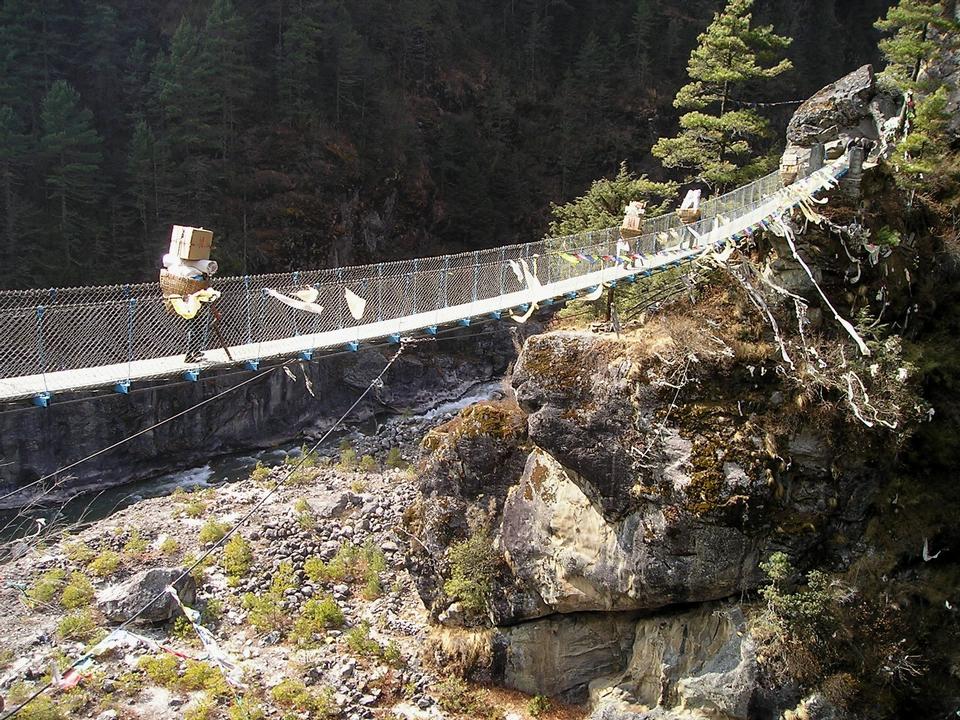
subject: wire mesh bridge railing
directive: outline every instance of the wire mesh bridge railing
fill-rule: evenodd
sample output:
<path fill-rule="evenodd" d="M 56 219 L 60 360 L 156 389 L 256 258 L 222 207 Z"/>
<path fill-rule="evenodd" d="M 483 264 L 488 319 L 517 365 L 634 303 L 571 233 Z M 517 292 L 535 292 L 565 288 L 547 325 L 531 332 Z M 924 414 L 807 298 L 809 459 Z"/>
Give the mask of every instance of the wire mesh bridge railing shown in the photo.
<path fill-rule="evenodd" d="M 535 300 L 558 296 L 630 275 L 617 228 L 608 229 L 465 253 L 359 266 L 215 279 L 212 284 L 222 295 L 217 303 L 219 336 L 212 335 L 209 321 L 200 324 L 209 352 L 201 367 L 228 365 L 336 346 L 399 333 L 521 306 L 530 298 L 530 278 L 520 271 L 523 263 L 543 290 Z M 198 329 L 166 309 L 158 283 L 0 292 L 0 400 L 101 386 L 175 374 L 201 366 L 184 363 L 188 329 Z M 719 226 L 729 227 L 764 205 L 789 205 L 791 201 L 776 172 L 701 205 L 702 220 L 686 226 L 673 213 L 645 221 L 646 234 L 630 242 L 631 252 L 642 255 L 631 274 L 653 272 L 677 261 L 671 255 L 699 253 L 706 235 L 716 239 Z M 281 303 L 267 291 L 289 295 L 306 287 L 317 290 L 316 304 L 325 308 L 321 314 L 308 313 Z M 363 316 L 356 320 L 347 305 L 346 289 L 366 300 Z M 223 343 L 231 350 L 232 360 L 216 349 Z M 575 264 L 570 255 L 584 259 Z"/>

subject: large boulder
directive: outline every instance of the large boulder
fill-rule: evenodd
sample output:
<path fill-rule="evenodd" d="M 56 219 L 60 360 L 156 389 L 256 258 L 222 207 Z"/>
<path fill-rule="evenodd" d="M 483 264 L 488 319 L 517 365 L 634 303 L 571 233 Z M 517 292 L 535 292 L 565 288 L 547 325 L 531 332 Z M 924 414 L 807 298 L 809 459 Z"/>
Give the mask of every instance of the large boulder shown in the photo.
<path fill-rule="evenodd" d="M 746 720 L 750 715 L 751 705 L 757 686 L 757 663 L 755 651 L 743 614 L 738 608 L 706 605 L 693 610 L 659 615 L 639 620 L 636 625 L 632 654 L 624 671 L 615 677 L 595 680 L 590 687 L 591 696 L 598 707 L 616 705 L 626 710 L 659 708 L 669 711 L 685 710 L 693 716 L 727 720 Z"/>
<path fill-rule="evenodd" d="M 876 94 L 876 83 L 872 65 L 865 65 L 822 89 L 800 106 L 789 123 L 787 133 L 788 143 L 808 147 L 814 144 L 837 139 L 842 131 L 859 129 L 864 136 L 878 139 L 877 129 L 871 117 L 870 104 Z"/>
<path fill-rule="evenodd" d="M 184 569 L 176 567 L 159 567 L 140 571 L 123 582 L 109 586 L 97 594 L 97 607 L 108 620 L 115 622 L 125 622 L 140 612 L 137 618 L 137 622 L 156 622 L 168 620 L 178 613 L 177 602 L 163 589 L 177 581 L 173 586 L 184 604 L 189 605 L 196 601 L 196 582 L 189 574 L 181 578 Z M 154 602 L 147 606 L 156 596 L 161 596 Z"/>
<path fill-rule="evenodd" d="M 761 548 L 757 538 L 739 527 L 716 523 L 692 514 L 670 515 L 672 506 L 649 501 L 621 520 L 608 521 L 575 480 L 576 475 L 543 450 L 532 451 L 519 484 L 510 490 L 503 511 L 500 545 L 521 587 L 529 588 L 549 611 L 564 613 L 592 610 L 622 610 L 653 609 L 677 603 L 723 598 L 757 582 Z M 731 484 L 750 484 L 734 464 L 726 468 Z M 674 480 L 680 483 L 682 474 L 679 469 Z M 677 466 L 685 459 L 678 454 Z"/>
<path fill-rule="evenodd" d="M 588 683 L 595 678 L 619 672 L 627 666 L 634 643 L 634 622 L 631 616 L 622 614 L 596 614 L 543 619 L 501 629 L 495 643 L 502 658 L 499 663 L 501 675 L 496 678 L 506 686 L 531 694 L 540 694 L 575 702 L 583 702 L 588 697 Z"/>

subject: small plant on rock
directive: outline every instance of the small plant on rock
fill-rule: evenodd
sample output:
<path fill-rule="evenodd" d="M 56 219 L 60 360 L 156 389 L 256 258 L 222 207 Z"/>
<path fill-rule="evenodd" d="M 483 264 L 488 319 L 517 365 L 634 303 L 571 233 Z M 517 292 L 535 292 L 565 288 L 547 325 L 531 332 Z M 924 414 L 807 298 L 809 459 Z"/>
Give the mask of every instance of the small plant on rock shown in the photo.
<path fill-rule="evenodd" d="M 87 641 L 92 639 L 97 635 L 99 630 L 91 612 L 87 609 L 73 612 L 64 616 L 57 625 L 57 635 L 64 640 Z"/>
<path fill-rule="evenodd" d="M 466 611 L 478 614 L 485 612 L 498 566 L 499 558 L 486 532 L 477 532 L 464 541 L 456 543 L 450 547 L 449 554 L 451 577 L 444 585 L 444 592 L 450 597 L 460 602 Z"/>
<path fill-rule="evenodd" d="M 392 469 L 405 469 L 408 465 L 407 461 L 403 459 L 400 449 L 397 447 L 392 447 L 388 452 L 385 461 L 386 467 Z"/>
<path fill-rule="evenodd" d="M 229 524 L 213 520 L 208 520 L 201 528 L 198 539 L 201 544 L 210 544 L 218 542 L 225 536 L 229 529 Z"/>
<path fill-rule="evenodd" d="M 160 544 L 158 549 L 162 555 L 169 556 L 175 554 L 179 549 L 179 545 L 175 539 L 171 537 L 166 537 Z"/>
<path fill-rule="evenodd" d="M 239 534 L 236 534 L 225 544 L 221 562 L 228 579 L 228 584 L 235 587 L 248 573 L 253 561 L 253 553 L 250 543 Z"/>
<path fill-rule="evenodd" d="M 61 596 L 61 603 L 65 609 L 76 609 L 88 606 L 93 600 L 95 593 L 93 586 L 87 577 L 82 572 L 76 571 L 71 574 L 69 583 L 65 587 Z"/>
<path fill-rule="evenodd" d="M 175 687 L 178 682 L 180 674 L 179 667 L 179 662 L 174 656 L 166 654 L 149 656 L 142 656 L 137 663 L 137 667 L 142 670 L 155 685 L 169 689 Z"/>
<path fill-rule="evenodd" d="M 274 576 L 269 590 L 259 595 L 252 593 L 245 593 L 242 597 L 242 605 L 248 612 L 248 621 L 260 632 L 269 632 L 284 629 L 289 626 L 289 614 L 282 605 L 285 592 L 295 586 L 293 565 L 289 561 L 284 561 Z"/>
<path fill-rule="evenodd" d="M 266 482 L 270 477 L 272 473 L 272 469 L 266 466 L 260 461 L 258 461 L 255 467 L 251 470 L 250 479 L 256 483 L 261 484 Z"/>
<path fill-rule="evenodd" d="M 86 565 L 95 558 L 97 553 L 87 545 L 87 543 L 81 540 L 77 540 L 64 543 L 63 548 L 64 554 L 71 562 L 81 565 Z"/>
<path fill-rule="evenodd" d="M 362 457 L 359 464 L 359 469 L 365 473 L 372 473 L 380 471 L 379 465 L 372 455 L 367 454 Z"/>
<path fill-rule="evenodd" d="M 66 577 L 66 572 L 58 567 L 45 572 L 27 588 L 26 594 L 32 606 L 45 605 L 52 603 L 58 592 L 63 585 Z"/>
<path fill-rule="evenodd" d="M 333 716 L 337 711 L 337 707 L 333 699 L 333 692 L 328 688 L 324 688 L 317 692 L 309 690 L 302 682 L 292 679 L 286 679 L 277 684 L 271 691 L 271 697 L 278 707 L 286 711 L 303 714 L 310 718 L 324 718 Z"/>
<path fill-rule="evenodd" d="M 121 558 L 119 554 L 112 550 L 107 549 L 103 551 L 93 559 L 87 567 L 88 570 L 97 577 L 104 578 L 111 576 L 116 572 L 120 565 Z"/>
<path fill-rule="evenodd" d="M 133 529 L 123 548 L 123 553 L 136 559 L 142 556 L 147 552 L 149 545 L 148 541 L 142 537 L 139 529 Z"/>
<path fill-rule="evenodd" d="M 214 697 L 222 697 L 230 694 L 230 689 L 222 672 L 212 665 L 201 661 L 188 660 L 180 680 L 180 687 L 187 691 L 204 691 Z"/>
<path fill-rule="evenodd" d="M 477 693 L 463 680 L 454 676 L 450 676 L 437 684 L 435 688 L 436 699 L 440 708 L 446 712 L 474 716 L 480 713 L 482 709 L 481 703 Z"/>
<path fill-rule="evenodd" d="M 218 716 L 217 703 L 216 699 L 209 694 L 205 694 L 185 707 L 183 716 L 184 720 L 213 720 Z"/>
<path fill-rule="evenodd" d="M 551 702 L 545 695 L 536 695 L 527 703 L 527 711 L 530 716 L 534 718 L 538 718 L 549 712 L 551 708 Z"/>
<path fill-rule="evenodd" d="M 344 615 L 338 604 L 330 595 L 319 598 L 314 598 L 305 603 L 294 623 L 290 638 L 298 645 L 302 647 L 310 647 L 316 644 L 315 636 L 319 634 L 325 629 L 338 628 L 344 624 Z"/>

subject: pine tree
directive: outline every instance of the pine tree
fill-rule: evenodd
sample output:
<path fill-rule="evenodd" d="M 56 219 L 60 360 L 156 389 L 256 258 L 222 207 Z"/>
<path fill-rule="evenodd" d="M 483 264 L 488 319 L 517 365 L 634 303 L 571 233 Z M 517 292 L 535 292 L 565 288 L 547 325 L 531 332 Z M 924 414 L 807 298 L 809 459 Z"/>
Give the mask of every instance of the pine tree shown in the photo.
<path fill-rule="evenodd" d="M 51 235 L 57 243 L 49 248 L 51 254 L 42 259 L 51 268 L 58 268 L 64 279 L 80 279 L 77 269 L 87 264 L 87 257 L 81 246 L 83 242 L 90 243 L 97 235 L 97 203 L 101 195 L 102 186 L 100 172 L 102 157 L 101 140 L 94 128 L 92 112 L 82 106 L 79 94 L 64 80 L 55 82 L 42 102 L 41 117 L 43 133 L 40 140 L 41 152 L 47 164 L 45 181 L 48 188 L 49 216 L 52 220 Z"/>
<path fill-rule="evenodd" d="M 17 268 L 14 258 L 17 240 L 22 242 L 26 239 L 20 236 L 23 228 L 24 202 L 18 190 L 30 148 L 30 137 L 23 131 L 21 122 L 11 107 L 0 107 L 0 216 L 4 220 L 1 228 L 2 238 L 0 245 L 0 278 L 11 279 Z"/>
<path fill-rule="evenodd" d="M 759 81 L 778 77 L 793 67 L 788 59 L 777 60 L 778 55 L 790 44 L 791 39 L 774 34 L 772 26 L 751 27 L 753 0 L 729 0 L 724 10 L 714 16 L 713 22 L 698 39 L 699 45 L 692 53 L 688 65 L 688 74 L 692 82 L 681 88 L 674 101 L 675 107 L 689 111 L 680 120 L 681 131 L 678 137 L 661 139 L 652 150 L 667 168 L 680 168 L 692 171 L 687 179 L 698 179 L 719 190 L 756 175 L 769 167 L 769 161 L 751 158 L 758 150 L 756 141 L 768 135 L 770 123 L 754 109 L 747 107 L 748 101 L 741 94 Z"/>
<path fill-rule="evenodd" d="M 137 229 L 133 255 L 137 261 L 149 262 L 151 255 L 150 251 L 151 231 L 157 223 L 159 211 L 158 204 L 159 184 L 155 137 L 146 121 L 141 119 L 136 125 L 128 153 L 127 164 L 128 181 L 126 185 L 129 205 L 132 209 Z"/>
<path fill-rule="evenodd" d="M 622 162 L 616 177 L 612 179 L 605 178 L 593 182 L 585 194 L 573 201 L 562 205 L 551 205 L 551 213 L 554 218 L 549 227 L 549 232 L 553 237 L 620 226 L 627 203 L 635 200 L 648 201 L 648 215 L 654 215 L 663 210 L 669 198 L 673 197 L 678 189 L 678 183 L 660 183 L 649 180 L 646 175 L 637 176 L 629 170 L 626 163 Z"/>
<path fill-rule="evenodd" d="M 885 72 L 905 89 L 934 90 L 928 83 L 922 83 L 921 72 L 925 63 L 934 58 L 948 46 L 957 47 L 956 33 L 960 25 L 945 9 L 943 3 L 929 0 L 901 0 L 898 4 L 890 8 L 885 18 L 876 22 L 876 28 L 894 35 L 880 41 L 879 46 L 888 62 Z"/>
<path fill-rule="evenodd" d="M 316 89 L 320 79 L 321 67 L 319 54 L 320 46 L 319 40 L 320 24 L 317 3 L 310 0 L 304 0 L 294 7 L 283 37 L 283 55 L 280 62 L 279 85 L 279 96 L 284 115 L 301 125 L 307 124 L 316 116 L 318 109 Z"/>
<path fill-rule="evenodd" d="M 200 80 L 205 89 L 205 108 L 216 131 L 216 140 L 221 160 L 229 159 L 236 139 L 240 114 L 253 93 L 252 81 L 254 73 L 247 54 L 247 31 L 244 20 L 237 11 L 231 0 L 214 0 L 206 20 L 204 31 L 198 52 Z"/>

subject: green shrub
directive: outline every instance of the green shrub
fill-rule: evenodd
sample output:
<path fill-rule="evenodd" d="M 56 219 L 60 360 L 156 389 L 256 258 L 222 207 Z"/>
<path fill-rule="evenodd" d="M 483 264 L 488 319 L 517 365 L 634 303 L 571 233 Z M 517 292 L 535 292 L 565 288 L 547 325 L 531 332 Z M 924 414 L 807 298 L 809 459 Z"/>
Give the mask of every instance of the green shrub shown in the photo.
<path fill-rule="evenodd" d="M 229 585 L 234 586 L 248 574 L 253 561 L 253 553 L 250 543 L 239 534 L 234 534 L 224 547 L 221 563 L 227 576 Z"/>
<path fill-rule="evenodd" d="M 215 559 L 210 555 L 206 556 L 196 567 L 192 567 L 197 562 L 197 555 L 190 553 L 183 558 L 182 565 L 185 567 L 191 567 L 190 575 L 198 585 L 204 583 L 206 570 L 213 565 Z"/>
<path fill-rule="evenodd" d="M 63 617 L 58 624 L 57 631 L 58 636 L 64 640 L 87 641 L 93 639 L 98 634 L 99 629 L 89 609 L 83 609 L 68 614 Z"/>
<path fill-rule="evenodd" d="M 352 492 L 360 494 L 367 492 L 368 488 L 366 481 L 358 477 L 351 480 L 350 487 Z"/>
<path fill-rule="evenodd" d="M 96 552 L 89 547 L 86 542 L 80 540 L 64 543 L 63 548 L 64 553 L 68 560 L 76 564 L 85 565 L 92 561 L 96 556 Z"/>
<path fill-rule="evenodd" d="M 89 606 L 95 596 L 95 592 L 93 586 L 87 577 L 82 572 L 76 571 L 71 574 L 69 583 L 65 587 L 61 596 L 61 603 L 65 609 L 74 609 Z"/>
<path fill-rule="evenodd" d="M 176 540 L 171 537 L 167 537 L 160 543 L 159 548 L 160 553 L 167 556 L 175 554 L 179 550 L 179 546 Z"/>
<path fill-rule="evenodd" d="M 180 675 L 179 662 L 173 655 L 164 653 L 159 655 L 143 656 L 138 661 L 137 665 L 155 685 L 169 689 L 173 688 L 178 684 Z"/>
<path fill-rule="evenodd" d="M 218 714 L 216 699 L 207 694 L 205 694 L 184 708 L 183 720 L 214 720 Z"/>
<path fill-rule="evenodd" d="M 298 645 L 302 647 L 309 647 L 316 644 L 314 636 L 326 629 L 342 627 L 344 620 L 344 616 L 339 606 L 333 598 L 327 595 L 320 598 L 314 598 L 305 603 L 300 612 L 299 616 L 295 621 L 291 633 L 291 639 Z"/>
<path fill-rule="evenodd" d="M 444 593 L 453 599 L 458 600 L 466 611 L 479 614 L 485 612 L 498 566 L 499 558 L 485 532 L 478 532 L 465 540 L 452 545 L 449 550 L 451 577 L 444 585 Z"/>
<path fill-rule="evenodd" d="M 271 583 L 270 589 L 266 592 L 259 595 L 252 593 L 245 593 L 242 597 L 242 605 L 248 612 L 248 622 L 260 632 L 269 632 L 275 630 L 283 630 L 288 626 L 290 621 L 289 614 L 282 606 L 285 590 L 295 587 L 293 565 L 286 560 L 280 566 Z"/>
<path fill-rule="evenodd" d="M 221 671 L 212 665 L 201 661 L 188 660 L 180 681 L 180 687 L 187 691 L 205 691 L 214 697 L 221 697 L 230 693 L 230 689 Z"/>
<path fill-rule="evenodd" d="M 66 572 L 58 567 L 45 572 L 27 588 L 26 593 L 31 605 L 49 604 L 52 602 L 62 586 L 66 578 Z"/>
<path fill-rule="evenodd" d="M 438 704 L 443 711 L 451 713 L 470 715 L 476 715 L 480 713 L 482 708 L 478 694 L 460 678 L 451 675 L 437 684 L 434 690 Z"/>
<path fill-rule="evenodd" d="M 143 555 L 147 552 L 149 545 L 146 539 L 142 537 L 138 529 L 134 529 L 124 546 L 123 551 L 126 554 L 133 557 L 139 557 Z"/>
<path fill-rule="evenodd" d="M 385 459 L 385 464 L 387 468 L 396 469 L 405 469 L 408 465 L 407 461 L 403 459 L 400 449 L 398 447 L 394 447 L 389 450 Z"/>
<path fill-rule="evenodd" d="M 362 457 L 359 464 L 359 469 L 363 472 L 368 473 L 379 472 L 379 465 L 373 456 L 368 454 Z"/>
<path fill-rule="evenodd" d="M 338 466 L 339 470 L 348 471 L 356 469 L 357 463 L 357 453 L 353 448 L 348 447 L 341 450 Z"/>
<path fill-rule="evenodd" d="M 527 703 L 527 711 L 530 716 L 534 718 L 538 718 L 550 711 L 551 707 L 551 702 L 546 696 L 540 695 L 536 695 Z"/>
<path fill-rule="evenodd" d="M 230 528 L 229 524 L 211 519 L 202 526 L 198 538 L 199 542 L 204 545 L 218 542 L 226 535 Z"/>
<path fill-rule="evenodd" d="M 260 705 L 256 704 L 238 698 L 228 711 L 228 720 L 265 720 L 266 714 Z"/>
<path fill-rule="evenodd" d="M 68 720 L 68 716 L 64 712 L 57 704 L 55 700 L 48 695 L 42 694 L 16 714 L 17 720 Z M 13 706 L 26 699 L 26 696 L 13 695 L 12 691 L 9 700 L 9 705 Z"/>
<path fill-rule="evenodd" d="M 199 518 L 207 511 L 207 504 L 198 498 L 187 503 L 181 512 L 188 518 Z"/>
<path fill-rule="evenodd" d="M 201 621 L 206 626 L 214 626 L 219 624 L 223 613 L 223 604 L 221 600 L 214 598 L 210 598 L 204 605 L 201 612 Z"/>
<path fill-rule="evenodd" d="M 114 574 L 119 567 L 121 560 L 120 555 L 114 551 L 109 549 L 103 551 L 94 559 L 88 564 L 87 569 L 96 576 L 100 578 L 105 578 Z"/>
<path fill-rule="evenodd" d="M 353 653 L 362 657 L 379 657 L 383 649 L 378 642 L 370 636 L 370 623 L 363 620 L 360 624 L 350 630 L 345 637 L 348 646 Z"/>
<path fill-rule="evenodd" d="M 257 483 L 264 483 L 269 479 L 272 473 L 272 469 L 263 465 L 262 461 L 258 461 L 255 467 L 251 470 L 250 479 Z"/>
<path fill-rule="evenodd" d="M 370 540 L 362 546 L 344 543 L 328 563 L 316 557 L 309 558 L 304 565 L 304 570 L 312 582 L 336 583 L 341 582 L 363 582 L 367 590 L 375 590 L 378 594 L 383 591 L 379 586 L 379 573 L 386 569 L 386 560 L 382 551 Z"/>
<path fill-rule="evenodd" d="M 324 718 L 333 716 L 337 711 L 332 692 L 329 688 L 324 688 L 317 692 L 310 691 L 302 682 L 292 679 L 287 679 L 282 681 L 271 690 L 271 696 L 274 702 L 283 710 L 306 714 L 309 718 Z"/>

